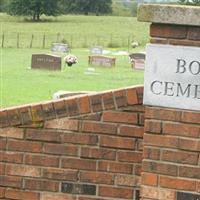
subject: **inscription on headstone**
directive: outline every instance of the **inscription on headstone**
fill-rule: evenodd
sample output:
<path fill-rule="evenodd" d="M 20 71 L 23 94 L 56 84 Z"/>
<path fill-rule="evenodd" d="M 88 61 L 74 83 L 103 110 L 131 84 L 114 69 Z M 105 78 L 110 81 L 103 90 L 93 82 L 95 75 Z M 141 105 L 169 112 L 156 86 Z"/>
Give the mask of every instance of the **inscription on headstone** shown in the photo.
<path fill-rule="evenodd" d="M 200 200 L 200 195 L 188 193 L 181 192 L 177 192 L 177 200 Z"/>
<path fill-rule="evenodd" d="M 57 43 L 53 43 L 52 46 L 51 51 L 53 52 L 68 53 L 69 52 L 69 48 L 68 44 Z"/>
<path fill-rule="evenodd" d="M 89 65 L 92 66 L 98 66 L 111 67 L 115 66 L 116 58 L 112 58 L 103 56 L 89 56 Z"/>
<path fill-rule="evenodd" d="M 61 57 L 57 56 L 55 56 L 44 54 L 34 54 L 32 55 L 32 59 L 31 68 L 33 69 L 37 69 L 54 70 L 61 70 Z"/>
<path fill-rule="evenodd" d="M 90 54 L 95 55 L 102 55 L 103 53 L 103 47 L 99 46 L 95 46 L 97 47 L 92 47 L 90 50 Z"/>
<path fill-rule="evenodd" d="M 147 46 L 147 54 L 145 70 L 145 78 L 144 101 L 144 105 L 149 105 L 167 107 L 184 109 L 195 110 L 199 111 L 200 109 L 200 48 L 194 47 L 185 47 L 181 46 L 165 45 L 151 44 Z"/>
<path fill-rule="evenodd" d="M 134 54 L 130 54 L 129 57 L 130 60 L 133 68 L 141 70 L 144 70 L 145 66 L 145 59 L 146 55 L 143 53 L 132 53 Z"/>

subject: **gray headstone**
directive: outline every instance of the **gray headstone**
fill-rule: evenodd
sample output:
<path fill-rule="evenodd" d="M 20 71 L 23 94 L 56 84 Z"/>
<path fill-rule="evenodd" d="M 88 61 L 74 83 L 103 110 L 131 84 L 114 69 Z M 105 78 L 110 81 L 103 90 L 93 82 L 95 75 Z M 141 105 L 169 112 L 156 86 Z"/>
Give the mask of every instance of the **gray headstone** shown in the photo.
<path fill-rule="evenodd" d="M 37 69 L 54 70 L 61 70 L 61 57 L 57 56 L 50 55 L 44 54 L 34 54 L 32 55 L 32 59 L 31 68 L 33 69 Z"/>
<path fill-rule="evenodd" d="M 129 57 L 130 60 L 133 68 L 141 70 L 144 70 L 145 66 L 145 61 L 146 55 L 143 53 L 132 53 L 134 54 L 130 54 Z"/>
<path fill-rule="evenodd" d="M 95 46 L 97 47 L 92 47 L 90 50 L 90 54 L 95 55 L 102 55 L 103 53 L 103 47 L 99 46 Z"/>
<path fill-rule="evenodd" d="M 57 43 L 53 43 L 52 46 L 51 51 L 54 52 L 65 53 L 69 53 L 69 45 L 67 44 Z"/>

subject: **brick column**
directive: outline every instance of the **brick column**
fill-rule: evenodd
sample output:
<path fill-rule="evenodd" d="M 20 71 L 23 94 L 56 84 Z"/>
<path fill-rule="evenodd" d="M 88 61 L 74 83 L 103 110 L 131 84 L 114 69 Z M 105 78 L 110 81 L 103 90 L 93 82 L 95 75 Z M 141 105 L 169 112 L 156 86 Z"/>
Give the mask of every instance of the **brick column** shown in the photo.
<path fill-rule="evenodd" d="M 152 105 L 147 105 L 145 112 L 145 127 L 142 171 L 141 195 L 143 200 L 187 200 L 200 199 L 200 99 L 198 98 L 199 104 L 199 108 L 194 111 L 180 109 L 178 104 L 176 108 L 171 108 L 166 106 L 160 107 Z M 138 20 L 141 21 L 151 22 L 150 29 L 150 44 L 157 44 L 165 46 L 174 45 L 174 47 L 180 46 L 200 47 L 200 8 L 196 7 L 161 5 L 142 5 L 139 9 Z M 200 74 L 197 74 L 199 78 L 197 85 L 200 85 Z M 200 63 L 200 54 L 198 60 Z"/>

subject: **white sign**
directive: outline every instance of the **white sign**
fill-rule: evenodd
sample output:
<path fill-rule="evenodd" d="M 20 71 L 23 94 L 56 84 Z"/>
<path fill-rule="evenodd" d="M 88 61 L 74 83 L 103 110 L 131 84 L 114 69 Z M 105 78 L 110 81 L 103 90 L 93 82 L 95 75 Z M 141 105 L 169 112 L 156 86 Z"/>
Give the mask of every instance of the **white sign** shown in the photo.
<path fill-rule="evenodd" d="M 196 47 L 189 47 L 179 46 L 165 45 L 149 44 L 146 49 L 147 53 L 146 58 L 145 73 L 144 104 L 147 105 L 176 108 L 194 110 L 200 111 L 200 48 Z"/>

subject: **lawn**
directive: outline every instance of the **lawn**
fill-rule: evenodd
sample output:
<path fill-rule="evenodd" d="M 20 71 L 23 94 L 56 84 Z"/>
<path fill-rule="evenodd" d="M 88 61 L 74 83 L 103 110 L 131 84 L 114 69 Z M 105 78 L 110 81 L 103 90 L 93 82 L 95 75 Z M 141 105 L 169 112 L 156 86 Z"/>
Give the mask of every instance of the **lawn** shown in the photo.
<path fill-rule="evenodd" d="M 127 56 L 114 56 L 117 58 L 116 67 L 112 68 L 107 68 L 97 67 L 94 75 L 86 75 L 85 72 L 88 67 L 88 56 L 89 54 L 88 47 L 82 48 L 82 36 L 92 40 L 90 41 L 96 40 L 98 35 L 103 35 L 106 37 L 102 40 L 109 43 L 111 39 L 109 34 L 113 35 L 112 42 L 115 43 L 114 34 L 118 35 L 120 43 L 116 45 L 121 47 L 110 49 L 101 43 L 93 43 L 103 45 L 104 49 L 110 50 L 113 52 L 119 50 L 134 52 L 144 51 L 145 44 L 148 40 L 148 25 L 143 23 L 138 23 L 135 18 L 123 17 L 114 17 L 74 16 L 63 16 L 55 18 L 45 18 L 46 22 L 35 23 L 24 21 L 20 18 L 15 18 L 0 14 L 1 31 L 1 35 L 4 33 L 6 35 L 19 32 L 27 34 L 36 33 L 54 34 L 55 35 L 59 32 L 75 36 L 77 37 L 76 42 L 77 45 L 72 46 L 72 54 L 74 54 L 78 57 L 79 63 L 70 68 L 63 65 L 63 70 L 58 72 L 35 70 L 30 70 L 32 53 L 50 53 L 50 44 L 55 41 L 49 40 L 49 45 L 46 45 L 44 49 L 33 46 L 33 48 L 23 48 L 22 44 L 28 44 L 29 40 L 20 36 L 20 48 L 15 47 L 16 41 L 9 40 L 8 42 L 14 47 L 10 48 L 0 48 L 0 78 L 1 80 L 0 85 L 1 91 L 0 106 L 1 108 L 47 100 L 52 99 L 52 95 L 58 90 L 73 91 L 99 91 L 134 85 L 143 83 L 143 71 L 137 71 L 132 69 Z M 127 45 L 121 45 L 123 40 L 128 34 L 132 34 L 136 40 L 140 42 L 140 46 L 134 49 L 128 48 Z"/>

